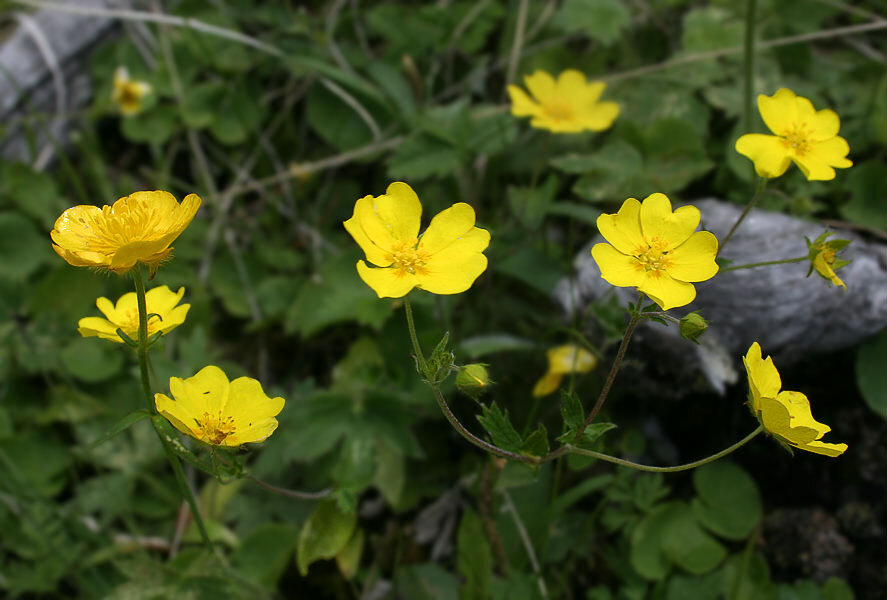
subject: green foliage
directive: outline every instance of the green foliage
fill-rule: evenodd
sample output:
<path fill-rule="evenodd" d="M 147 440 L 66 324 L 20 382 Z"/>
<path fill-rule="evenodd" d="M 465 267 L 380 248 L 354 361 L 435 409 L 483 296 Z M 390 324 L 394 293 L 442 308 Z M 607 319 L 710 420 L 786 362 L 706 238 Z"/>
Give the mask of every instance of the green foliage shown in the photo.
<path fill-rule="evenodd" d="M 863 397 L 870 409 L 883 417 L 887 418 L 887 378 L 884 365 L 887 360 L 887 333 L 883 332 L 868 341 L 860 347 L 856 360 L 856 374 L 857 384 Z"/>
<path fill-rule="evenodd" d="M 462 514 L 457 536 L 458 552 L 458 571 L 464 578 L 464 583 L 460 586 L 459 595 L 459 600 L 482 600 L 490 597 L 492 581 L 492 552 L 480 519 L 473 511 L 469 510 Z"/>
<path fill-rule="evenodd" d="M 297 562 L 299 570 L 303 576 L 307 574 L 309 565 L 318 560 L 332 558 L 345 549 L 354 532 L 357 520 L 354 513 L 343 510 L 337 501 L 332 499 L 319 502 L 315 509 L 302 527 L 298 537 Z"/>

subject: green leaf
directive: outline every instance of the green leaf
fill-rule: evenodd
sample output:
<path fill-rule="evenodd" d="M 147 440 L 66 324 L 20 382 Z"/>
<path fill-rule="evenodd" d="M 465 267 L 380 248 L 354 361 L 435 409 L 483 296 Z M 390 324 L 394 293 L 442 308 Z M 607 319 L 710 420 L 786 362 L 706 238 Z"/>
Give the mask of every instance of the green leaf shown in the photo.
<path fill-rule="evenodd" d="M 90 444 L 87 448 L 91 449 L 107 441 L 129 427 L 142 420 L 151 416 L 151 412 L 146 409 L 138 409 L 124 417 L 119 421 L 104 435 Z"/>
<path fill-rule="evenodd" d="M 584 33 L 606 46 L 612 45 L 620 38 L 623 29 L 630 25 L 630 12 L 624 3 L 617 0 L 566 0 L 554 18 L 552 24 L 567 33 Z"/>
<path fill-rule="evenodd" d="M 684 17 L 682 32 L 682 44 L 685 50 L 692 52 L 702 52 L 737 46 L 741 46 L 743 42 L 743 22 L 727 9 L 716 6 L 692 9 Z"/>
<path fill-rule="evenodd" d="M 523 225 L 530 229 L 538 228 L 552 203 L 558 188 L 559 179 L 553 173 L 542 183 L 534 188 L 530 187 L 519 187 L 513 186 L 508 188 L 508 197 L 512 213 L 516 215 Z"/>
<path fill-rule="evenodd" d="M 336 556 L 337 565 L 341 573 L 346 580 L 351 580 L 356 575 L 361 559 L 363 553 L 365 538 L 365 534 L 363 529 L 358 527 L 344 547 Z"/>
<path fill-rule="evenodd" d="M 887 362 L 887 331 L 884 331 L 864 343 L 859 349 L 856 359 L 856 381 L 863 398 L 871 410 L 887 419 L 887 371 L 884 367 Z"/>
<path fill-rule="evenodd" d="M 301 529 L 298 540 L 297 565 L 302 576 L 306 576 L 310 565 L 320 559 L 329 559 L 335 557 L 346 545 L 350 539 L 356 526 L 356 515 L 352 512 L 345 512 L 334 499 L 326 499 L 320 501 Z"/>
<path fill-rule="evenodd" d="M 222 102 L 225 92 L 223 85 L 219 82 L 214 81 L 192 85 L 183 99 L 181 108 L 182 120 L 188 128 L 199 129 L 209 126 L 217 116 L 217 112 Z"/>
<path fill-rule="evenodd" d="M 561 216 L 583 222 L 589 225 L 596 226 L 598 217 L 601 215 L 601 211 L 591 207 L 581 204 L 569 202 L 556 202 L 549 206 L 547 210 L 547 215 Z"/>
<path fill-rule="evenodd" d="M 514 452 L 520 452 L 522 441 L 521 437 L 515 429 L 508 418 L 507 411 L 501 411 L 494 401 L 489 407 L 481 405 L 482 415 L 477 417 L 478 421 L 491 436 L 495 445 L 503 449 Z"/>
<path fill-rule="evenodd" d="M 548 454 L 550 448 L 549 444 L 547 431 L 544 425 L 540 423 L 535 431 L 530 433 L 523 442 L 520 449 L 522 454 L 526 454 L 540 457 Z"/>
<path fill-rule="evenodd" d="M 38 232 L 32 221 L 19 214 L 3 211 L 0 215 L 0 267 L 0 279 L 5 279 L 11 282 L 22 282 L 33 273 L 44 263 L 52 259 L 52 253 L 49 236 Z"/>
<path fill-rule="evenodd" d="M 423 564 L 398 568 L 395 577 L 396 586 L 403 598 L 408 598 L 412 600 L 458 600 L 459 596 L 458 589 L 459 584 L 456 577 L 435 563 L 427 563 Z"/>
<path fill-rule="evenodd" d="M 359 277 L 356 271 L 357 254 L 348 251 L 324 262 L 313 276 L 303 285 L 288 312 L 285 321 L 285 332 L 290 333 L 298 332 L 305 338 L 309 338 L 331 324 L 348 321 L 354 321 L 378 329 L 391 313 L 391 303 L 380 299 Z"/>
<path fill-rule="evenodd" d="M 855 600 L 855 595 L 852 589 L 845 580 L 835 577 L 830 577 L 823 585 L 821 590 L 822 600 Z"/>
<path fill-rule="evenodd" d="M 462 162 L 462 155 L 449 143 L 435 139 L 426 135 L 419 135 L 407 139 L 396 148 L 388 162 L 388 172 L 391 177 L 397 179 L 422 179 L 434 176 L 443 176 L 454 172 Z"/>
<path fill-rule="evenodd" d="M 469 358 L 474 359 L 491 354 L 499 352 L 509 352 L 533 349 L 536 344 L 531 340 L 523 338 L 507 333 L 494 333 L 473 336 L 465 339 L 459 343 L 458 348 L 460 352 L 466 354 Z"/>
<path fill-rule="evenodd" d="M 733 463 L 725 460 L 720 460 L 703 466 L 693 472 L 693 482 L 699 497 L 693 500 L 692 507 L 695 515 L 704 526 L 714 533 L 731 540 L 741 540 L 746 538 L 761 519 L 762 509 L 759 491 L 753 479 L 742 469 Z"/>
<path fill-rule="evenodd" d="M 561 394 L 561 404 L 560 408 L 562 417 L 568 432 L 574 432 L 580 428 L 586 417 L 581 401 L 575 392 L 563 390 Z"/>
<path fill-rule="evenodd" d="M 662 538 L 662 551 L 669 560 L 692 574 L 699 575 L 707 573 L 717 567 L 727 555 L 726 549 L 702 529 L 694 516 L 693 512 L 686 503 L 680 502 L 671 513 Z"/>
<path fill-rule="evenodd" d="M 569 508 L 587 496 L 612 484 L 614 477 L 608 474 L 591 477 L 583 481 L 572 488 L 558 495 L 556 499 L 550 506 L 550 511 L 553 516 L 563 513 Z"/>
<path fill-rule="evenodd" d="M 353 108 L 348 105 L 337 96 L 322 86 L 314 85 L 306 97 L 306 115 L 309 123 L 314 131 L 323 139 L 340 151 L 351 149 L 369 143 L 372 139 L 372 132 L 369 127 Z"/>
<path fill-rule="evenodd" d="M 480 519 L 473 510 L 468 509 L 463 514 L 459 527 L 457 537 L 457 560 L 458 570 L 464 579 L 459 595 L 460 600 L 489 600 L 491 592 L 493 563 L 491 550 Z"/>
<path fill-rule="evenodd" d="M 98 339 L 74 339 L 62 348 L 59 355 L 62 364 L 69 373 L 80 380 L 92 383 L 107 380 L 118 373 L 122 367 L 124 361 L 120 347 L 113 343 Z"/>
<path fill-rule="evenodd" d="M 542 293 L 546 296 L 550 295 L 555 285 L 565 273 L 562 263 L 556 261 L 530 245 L 522 245 L 505 259 L 491 264 L 492 268 L 500 272 L 515 278 Z"/>
<path fill-rule="evenodd" d="M 251 530 L 242 541 L 231 557 L 234 568 L 248 578 L 261 584 L 270 590 L 276 589 L 278 581 L 285 571 L 296 548 L 298 531 L 296 527 L 288 523 L 266 523 Z"/>
<path fill-rule="evenodd" d="M 21 163 L 11 163 L 0 163 L 0 207 L 14 206 L 22 212 L 41 221 L 49 227 L 57 217 L 62 206 L 55 180 L 49 174 L 35 171 L 28 165 Z"/>
<path fill-rule="evenodd" d="M 881 160 L 873 159 L 854 166 L 847 174 L 847 185 L 851 193 L 850 201 L 840 208 L 842 216 L 857 223 L 887 231 L 887 213 L 884 209 L 884 198 L 887 198 L 887 169 Z"/>
<path fill-rule="evenodd" d="M 670 564 L 663 553 L 661 546 L 667 529 L 672 520 L 681 512 L 682 502 L 675 501 L 656 507 L 639 522 L 631 533 L 629 559 L 634 570 L 644 578 L 652 580 L 663 580 L 670 570 Z"/>
<path fill-rule="evenodd" d="M 178 117 L 177 110 L 170 106 L 156 106 L 148 110 L 134 115 L 123 117 L 121 129 L 124 136 L 131 141 L 141 143 L 161 144 L 167 141 L 173 134 L 178 124 Z"/>

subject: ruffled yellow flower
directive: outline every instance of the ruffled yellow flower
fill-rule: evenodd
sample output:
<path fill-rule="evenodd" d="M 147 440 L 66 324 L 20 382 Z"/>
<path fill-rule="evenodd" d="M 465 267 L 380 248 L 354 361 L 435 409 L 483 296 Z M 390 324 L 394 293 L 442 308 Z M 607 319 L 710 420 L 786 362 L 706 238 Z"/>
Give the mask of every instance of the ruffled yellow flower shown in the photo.
<path fill-rule="evenodd" d="M 174 377 L 170 378 L 169 384 L 174 400 L 161 393 L 155 394 L 155 405 L 159 413 L 180 431 L 207 444 L 230 447 L 252 442 L 259 442 L 270 436 L 278 426 L 276 417 L 284 407 L 285 400 L 281 397 L 269 398 L 257 380 L 243 376 L 230 382 L 224 372 L 217 366 L 206 366 L 192 377 L 185 379 Z"/>
<path fill-rule="evenodd" d="M 97 337 L 119 343 L 125 342 L 116 331 L 119 329 L 132 340 L 137 340 L 139 323 L 137 299 L 135 292 L 130 292 L 120 297 L 115 304 L 103 296 L 96 301 L 96 306 L 108 318 L 94 317 L 81 318 L 78 323 L 78 332 L 84 337 Z M 191 304 L 178 305 L 185 292 L 185 288 L 181 286 L 175 294 L 166 286 L 160 286 L 147 291 L 146 296 L 147 313 L 149 317 L 147 327 L 149 337 L 157 333 L 164 335 L 184 322 Z"/>
<path fill-rule="evenodd" d="M 781 391 L 781 379 L 771 357 L 763 360 L 760 344 L 754 342 L 743 360 L 748 376 L 750 391 L 750 404 L 753 414 L 757 417 L 764 429 L 783 443 L 802 450 L 833 457 L 840 455 L 847 449 L 848 445 L 826 443 L 819 441 L 831 428 L 827 425 L 817 422 L 812 416 L 809 401 L 803 393 L 791 391 Z"/>
<path fill-rule="evenodd" d="M 620 112 L 619 104 L 612 102 L 598 102 L 606 86 L 605 82 L 595 81 L 588 82 L 584 74 L 574 69 L 569 69 L 562 72 L 556 81 L 549 73 L 540 70 L 524 77 L 524 81 L 533 98 L 516 85 L 509 85 L 507 89 L 512 103 L 512 115 L 519 117 L 532 117 L 531 127 L 550 130 L 555 133 L 575 133 L 587 130 L 600 131 L 609 128 Z"/>
<path fill-rule="evenodd" d="M 142 98 L 151 93 L 152 89 L 151 85 L 143 81 L 135 81 L 130 78 L 128 71 L 125 67 L 121 66 L 115 70 L 113 79 L 111 99 L 119 108 L 120 112 L 124 115 L 131 115 L 136 114 L 141 111 L 142 106 L 141 102 Z"/>
<path fill-rule="evenodd" d="M 396 298 L 403 297 L 415 287 L 437 294 L 454 294 L 466 291 L 487 267 L 487 259 L 482 252 L 489 245 L 490 235 L 487 230 L 475 227 L 475 211 L 467 203 L 457 203 L 436 215 L 420 239 L 419 234 L 422 206 L 415 192 L 406 183 L 394 182 L 387 189 L 385 195 L 374 197 L 369 195 L 357 200 L 352 217 L 343 223 L 345 228 L 365 253 L 367 260 L 378 268 L 369 267 L 363 260 L 357 261 L 357 271 L 362 280 L 374 290 L 380 298 L 389 297 Z"/>
<path fill-rule="evenodd" d="M 653 193 L 641 203 L 633 198 L 627 199 L 616 214 L 602 214 L 597 220 L 598 230 L 609 243 L 596 243 L 591 252 L 605 280 L 617 287 L 636 287 L 651 298 L 664 310 L 685 305 L 694 300 L 697 292 L 691 282 L 699 282 L 712 278 L 720 270 L 715 260 L 718 249 L 718 242 L 714 235 L 706 231 L 695 232 L 701 217 L 699 210 L 692 206 L 683 206 L 672 212 L 670 200 L 662 193 Z"/>
<path fill-rule="evenodd" d="M 735 144 L 735 150 L 753 161 L 757 174 L 766 178 L 774 178 L 783 174 L 793 160 L 809 180 L 830 180 L 835 178 L 834 168 L 849 168 L 853 163 L 846 157 L 849 152 L 847 141 L 837 135 L 840 125 L 839 117 L 834 111 L 827 109 L 816 111 L 809 99 L 795 95 L 790 89 L 781 88 L 772 97 L 758 95 L 758 107 L 764 122 L 775 135 L 747 134 L 740 137 Z"/>
<path fill-rule="evenodd" d="M 163 191 L 142 191 L 119 199 L 111 206 L 80 205 L 65 210 L 57 220 L 51 233 L 54 250 L 71 265 L 108 269 L 119 274 L 127 272 L 140 262 L 149 266 L 152 276 L 158 267 L 171 253 L 170 245 L 190 223 L 201 205 L 201 200 L 196 194 L 189 194 L 180 205 L 170 193 Z"/>
<path fill-rule="evenodd" d="M 571 344 L 549 349 L 547 353 L 548 363 L 547 372 L 535 384 L 532 394 L 536 397 L 542 397 L 553 393 L 560 385 L 564 375 L 572 373 L 585 373 L 591 371 L 597 364 L 597 358 L 584 348 Z"/>

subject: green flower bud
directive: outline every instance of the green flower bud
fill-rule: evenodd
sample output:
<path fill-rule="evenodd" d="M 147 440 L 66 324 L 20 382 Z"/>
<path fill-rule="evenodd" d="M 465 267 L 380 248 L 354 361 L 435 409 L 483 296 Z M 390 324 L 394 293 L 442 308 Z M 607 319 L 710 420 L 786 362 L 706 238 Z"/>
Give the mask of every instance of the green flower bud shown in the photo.
<path fill-rule="evenodd" d="M 694 311 L 684 316 L 680 321 L 680 335 L 684 338 L 698 344 L 698 338 L 708 329 L 709 322 L 700 315 L 698 311 Z"/>
<path fill-rule="evenodd" d="M 459 390 L 476 400 L 480 397 L 493 382 L 490 379 L 485 364 L 474 363 L 460 367 L 456 379 L 456 383 Z"/>

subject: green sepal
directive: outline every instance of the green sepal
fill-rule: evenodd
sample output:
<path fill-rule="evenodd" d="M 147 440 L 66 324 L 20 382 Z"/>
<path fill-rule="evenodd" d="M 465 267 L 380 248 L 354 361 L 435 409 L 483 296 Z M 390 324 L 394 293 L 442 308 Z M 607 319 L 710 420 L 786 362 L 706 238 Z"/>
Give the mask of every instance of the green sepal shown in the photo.
<path fill-rule="evenodd" d="M 138 341 L 131 338 L 120 328 L 117 328 L 116 332 L 123 342 L 127 345 L 134 348 L 138 348 Z"/>

